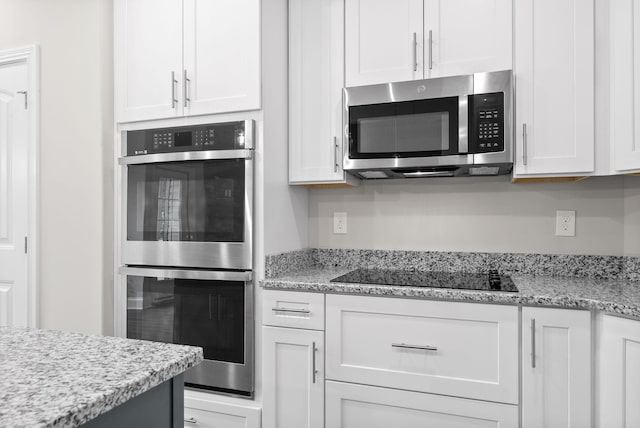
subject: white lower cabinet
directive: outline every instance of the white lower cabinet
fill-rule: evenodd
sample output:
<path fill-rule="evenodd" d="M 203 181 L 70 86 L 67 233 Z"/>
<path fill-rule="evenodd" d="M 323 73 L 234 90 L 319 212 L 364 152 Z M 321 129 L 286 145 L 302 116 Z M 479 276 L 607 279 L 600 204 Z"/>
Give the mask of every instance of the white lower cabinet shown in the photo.
<path fill-rule="evenodd" d="M 344 383 L 340 382 L 326 381 L 326 428 L 420 428 L 427 427 L 450 428 L 476 428 L 485 427 L 518 428 L 518 409 L 516 405 L 501 404 L 392 389 Z"/>
<path fill-rule="evenodd" d="M 324 332 L 320 331 L 275 327 L 263 327 L 263 381 L 264 393 L 263 428 L 324 428 Z"/>
<path fill-rule="evenodd" d="M 184 428 L 260 428 L 261 413 L 259 408 L 248 407 L 223 403 L 212 402 L 207 400 L 185 397 L 184 420 Z"/>
<path fill-rule="evenodd" d="M 612 316 L 604 316 L 601 339 L 601 365 L 600 416 L 600 428 L 623 428 L 640 427 L 640 321 L 620 318 Z"/>
<path fill-rule="evenodd" d="M 525 307 L 522 312 L 522 428 L 577 428 L 590 427 L 592 422 L 592 377 L 591 312 L 587 311 Z"/>
<path fill-rule="evenodd" d="M 505 403 L 518 404 L 518 307 L 509 306 L 360 296 L 326 295 L 326 375 L 327 379 Z"/>

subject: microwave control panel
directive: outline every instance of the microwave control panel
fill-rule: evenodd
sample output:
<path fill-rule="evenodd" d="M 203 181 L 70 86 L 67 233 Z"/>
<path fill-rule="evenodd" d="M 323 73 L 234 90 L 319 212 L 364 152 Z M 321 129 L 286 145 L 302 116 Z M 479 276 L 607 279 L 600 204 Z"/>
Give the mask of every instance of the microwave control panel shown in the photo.
<path fill-rule="evenodd" d="M 504 151 L 504 93 L 492 93 L 490 94 L 478 94 L 469 96 L 469 153 L 480 153 L 499 152 Z"/>
<path fill-rule="evenodd" d="M 126 141 L 126 150 L 127 156 L 162 153 L 198 151 L 243 149 L 245 140 L 245 121 L 223 123 L 183 127 L 128 131 Z"/>

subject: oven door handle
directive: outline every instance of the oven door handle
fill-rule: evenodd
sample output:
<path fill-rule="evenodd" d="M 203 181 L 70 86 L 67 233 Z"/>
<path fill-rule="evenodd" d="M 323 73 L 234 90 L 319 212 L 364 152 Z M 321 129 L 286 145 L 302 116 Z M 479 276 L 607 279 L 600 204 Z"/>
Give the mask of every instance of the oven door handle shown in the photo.
<path fill-rule="evenodd" d="M 221 271 L 199 270 L 165 269 L 133 267 L 120 267 L 118 271 L 120 274 L 125 275 L 162 278 L 177 279 L 212 280 L 228 281 L 251 281 L 253 277 L 253 271 Z"/>
<path fill-rule="evenodd" d="M 163 162 L 184 161 L 209 160 L 228 159 L 253 159 L 253 150 L 249 149 L 238 149 L 236 150 L 216 150 L 202 151 L 186 152 L 164 153 L 151 154 L 131 156 L 119 157 L 117 162 L 121 165 L 142 164 Z"/>

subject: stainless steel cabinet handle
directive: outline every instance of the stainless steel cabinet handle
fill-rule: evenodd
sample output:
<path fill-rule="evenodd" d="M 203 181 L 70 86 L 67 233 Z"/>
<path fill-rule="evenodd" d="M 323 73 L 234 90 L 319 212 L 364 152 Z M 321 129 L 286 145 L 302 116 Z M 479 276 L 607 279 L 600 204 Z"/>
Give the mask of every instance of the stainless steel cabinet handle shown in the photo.
<path fill-rule="evenodd" d="M 527 134 L 526 123 L 523 123 L 523 165 L 527 166 Z"/>
<path fill-rule="evenodd" d="M 317 373 L 316 366 L 316 355 L 317 349 L 315 340 L 312 344 L 312 382 L 316 384 L 316 377 Z"/>
<path fill-rule="evenodd" d="M 417 71 L 418 64 L 417 63 L 417 33 L 413 32 L 412 44 L 413 52 L 413 72 Z"/>
<path fill-rule="evenodd" d="M 187 71 L 185 68 L 183 75 L 183 87 L 184 103 L 184 107 L 188 107 L 191 100 L 190 97 L 190 85 L 191 81 L 187 76 Z"/>
<path fill-rule="evenodd" d="M 535 327 L 535 319 L 532 319 L 531 322 L 531 367 L 535 369 L 536 367 L 536 349 L 535 332 L 536 334 Z"/>
<path fill-rule="evenodd" d="M 188 419 L 184 419 L 184 422 L 190 424 L 197 424 L 197 420 L 194 418 L 192 417 Z"/>
<path fill-rule="evenodd" d="M 429 47 L 428 60 L 428 66 L 429 70 L 432 70 L 433 66 L 433 31 L 429 29 L 429 34 L 428 43 Z"/>
<path fill-rule="evenodd" d="M 339 166 L 338 161 L 338 156 L 337 151 L 338 153 L 338 148 L 337 137 L 334 136 L 333 138 L 333 142 L 334 148 L 333 146 L 334 158 L 334 173 L 337 173 L 338 171 Z"/>
<path fill-rule="evenodd" d="M 392 347 L 398 348 L 415 349 L 419 350 L 436 351 L 438 350 L 438 348 L 433 346 L 427 345 L 414 345 L 402 343 L 392 343 Z"/>
<path fill-rule="evenodd" d="M 172 108 L 176 109 L 178 101 L 176 95 L 176 86 L 178 82 L 175 78 L 175 73 L 173 70 L 171 73 L 171 90 Z"/>
<path fill-rule="evenodd" d="M 283 308 L 274 308 L 276 307 L 272 308 L 272 311 L 277 312 L 288 312 L 305 314 L 309 314 L 312 312 L 311 311 L 307 309 L 303 309 Z"/>

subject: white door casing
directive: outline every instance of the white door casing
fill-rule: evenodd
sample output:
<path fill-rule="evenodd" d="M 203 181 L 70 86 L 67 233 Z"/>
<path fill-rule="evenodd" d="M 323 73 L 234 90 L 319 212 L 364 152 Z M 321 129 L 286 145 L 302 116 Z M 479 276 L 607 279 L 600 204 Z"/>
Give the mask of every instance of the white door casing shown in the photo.
<path fill-rule="evenodd" d="M 0 51 L 0 326 L 24 326 L 37 327 L 36 264 L 36 226 L 37 116 L 37 47 L 31 46 L 26 48 Z"/>

